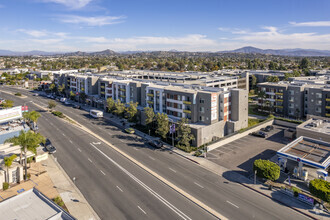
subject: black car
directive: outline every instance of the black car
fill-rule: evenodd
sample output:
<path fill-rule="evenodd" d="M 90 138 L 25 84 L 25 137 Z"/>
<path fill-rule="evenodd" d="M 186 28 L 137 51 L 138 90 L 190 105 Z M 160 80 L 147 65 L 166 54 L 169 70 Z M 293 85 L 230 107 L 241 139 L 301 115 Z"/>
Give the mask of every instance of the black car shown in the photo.
<path fill-rule="evenodd" d="M 161 141 L 157 140 L 150 140 L 149 139 L 148 144 L 156 148 L 160 148 L 164 146 L 163 145 Z"/>
<path fill-rule="evenodd" d="M 74 105 L 73 108 L 80 109 L 81 109 L 81 106 L 79 105 Z"/>
<path fill-rule="evenodd" d="M 259 132 L 254 132 L 250 134 L 257 137 L 260 137 L 265 138 L 269 136 L 265 133 L 261 131 L 257 131 Z"/>
<path fill-rule="evenodd" d="M 49 153 L 55 153 L 56 152 L 56 148 L 52 145 L 50 140 L 48 139 L 47 138 L 44 144 L 43 143 L 40 145 L 44 146 Z"/>
<path fill-rule="evenodd" d="M 263 131 L 268 132 L 274 129 L 275 128 L 271 125 L 270 125 L 266 126 L 267 127 L 260 129 Z"/>

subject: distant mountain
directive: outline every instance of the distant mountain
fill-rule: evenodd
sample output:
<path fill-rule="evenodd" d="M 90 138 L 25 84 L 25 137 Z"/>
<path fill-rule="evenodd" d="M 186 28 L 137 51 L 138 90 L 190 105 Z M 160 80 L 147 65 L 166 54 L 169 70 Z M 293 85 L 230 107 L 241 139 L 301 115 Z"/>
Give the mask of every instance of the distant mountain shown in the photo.
<path fill-rule="evenodd" d="M 276 49 L 278 50 L 272 49 L 261 49 L 249 46 L 247 47 L 243 47 L 235 50 L 227 51 L 219 51 L 219 53 L 238 53 L 257 54 L 267 54 L 272 55 L 291 56 L 330 56 L 330 51 L 324 50 L 303 49 L 298 49 L 300 48 L 294 49 Z"/>
<path fill-rule="evenodd" d="M 249 46 L 233 50 L 228 51 L 208 52 L 209 51 L 201 52 L 193 52 L 172 50 L 166 51 L 128 51 L 116 52 L 112 50 L 108 49 L 103 51 L 87 52 L 80 51 L 74 52 L 53 52 L 37 51 L 37 50 L 25 52 L 19 52 L 7 50 L 0 50 L 0 56 L 63 56 L 104 56 L 127 55 L 155 56 L 161 57 L 178 56 L 180 57 L 187 56 L 199 57 L 200 56 L 204 57 L 228 55 L 229 56 L 235 56 L 235 54 L 248 54 L 252 56 L 256 54 L 261 55 L 267 55 L 290 56 L 330 56 L 330 50 L 298 49 L 261 49 Z"/>

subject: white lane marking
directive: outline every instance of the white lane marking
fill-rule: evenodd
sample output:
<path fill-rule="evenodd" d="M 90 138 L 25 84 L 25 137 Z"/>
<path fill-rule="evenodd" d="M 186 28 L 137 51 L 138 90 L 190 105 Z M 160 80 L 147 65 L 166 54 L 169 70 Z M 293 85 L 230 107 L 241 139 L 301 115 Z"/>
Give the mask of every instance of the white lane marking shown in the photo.
<path fill-rule="evenodd" d="M 89 161 L 92 163 L 92 161 L 89 157 L 88 160 Z"/>
<path fill-rule="evenodd" d="M 177 171 L 171 168 L 169 168 L 172 172 L 176 173 Z"/>
<path fill-rule="evenodd" d="M 82 152 L 80 148 L 78 148 L 77 147 L 78 151 Z"/>
<path fill-rule="evenodd" d="M 116 186 L 122 193 L 123 191 L 119 186 Z"/>
<path fill-rule="evenodd" d="M 68 141 L 72 144 L 74 143 L 70 140 Z"/>
<path fill-rule="evenodd" d="M 234 204 L 229 201 L 225 201 L 228 203 L 237 208 L 240 208 L 238 206 Z"/>
<path fill-rule="evenodd" d="M 50 123 L 53 127 L 54 124 L 51 122 Z"/>
<path fill-rule="evenodd" d="M 140 206 L 137 206 L 145 215 L 146 213 Z"/>
<path fill-rule="evenodd" d="M 193 183 L 202 188 L 205 188 L 203 186 L 195 182 Z"/>
<path fill-rule="evenodd" d="M 148 157 L 152 160 L 154 160 L 156 159 L 150 156 Z"/>
<path fill-rule="evenodd" d="M 67 136 L 63 133 L 61 134 L 65 137 Z"/>
<path fill-rule="evenodd" d="M 45 118 L 46 121 L 49 121 L 47 120 L 49 119 Z"/>
<path fill-rule="evenodd" d="M 91 143 L 90 143 L 92 146 L 115 165 L 130 177 L 141 186 L 150 193 L 164 204 L 170 209 L 183 219 L 187 219 L 191 220 L 191 218 L 184 213 L 157 193 L 148 186 L 141 181 L 132 174 L 125 169 L 107 155 L 106 154 Z"/>
<path fill-rule="evenodd" d="M 106 175 L 101 169 L 100 172 L 104 175 Z"/>

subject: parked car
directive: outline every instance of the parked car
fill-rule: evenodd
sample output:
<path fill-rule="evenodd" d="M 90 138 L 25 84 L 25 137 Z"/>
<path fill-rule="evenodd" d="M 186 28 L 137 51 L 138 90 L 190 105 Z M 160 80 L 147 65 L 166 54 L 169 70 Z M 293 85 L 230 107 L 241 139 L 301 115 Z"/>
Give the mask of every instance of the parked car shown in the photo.
<path fill-rule="evenodd" d="M 50 140 L 48 139 L 47 138 L 44 144 L 42 142 L 41 146 L 45 147 L 46 150 L 50 153 L 51 153 L 51 154 L 56 152 L 56 148 L 52 145 Z"/>
<path fill-rule="evenodd" d="M 270 125 L 266 126 L 266 127 L 261 129 L 261 131 L 269 132 L 270 131 L 274 129 L 275 128 L 271 125 Z"/>
<path fill-rule="evenodd" d="M 60 101 L 60 99 L 59 98 L 55 98 L 55 101 Z"/>
<path fill-rule="evenodd" d="M 163 146 L 162 142 L 158 140 L 149 140 L 147 143 L 153 147 L 158 148 L 162 148 Z"/>
<path fill-rule="evenodd" d="M 74 107 L 72 108 L 81 109 L 81 106 L 76 104 L 77 105 L 72 106 Z"/>
<path fill-rule="evenodd" d="M 71 105 L 71 103 L 67 101 L 65 101 L 64 104 L 67 105 Z"/>
<path fill-rule="evenodd" d="M 268 134 L 267 134 L 262 131 L 257 131 L 259 132 L 254 132 L 249 134 L 253 136 L 265 138 L 268 137 Z"/>
<path fill-rule="evenodd" d="M 135 130 L 132 128 L 126 128 L 125 131 L 126 133 L 133 134 L 135 133 Z"/>
<path fill-rule="evenodd" d="M 39 96 L 39 94 L 38 93 L 34 93 L 33 96 Z"/>
<path fill-rule="evenodd" d="M 63 97 L 59 100 L 64 103 L 64 102 L 68 101 L 66 100 L 68 99 Z"/>

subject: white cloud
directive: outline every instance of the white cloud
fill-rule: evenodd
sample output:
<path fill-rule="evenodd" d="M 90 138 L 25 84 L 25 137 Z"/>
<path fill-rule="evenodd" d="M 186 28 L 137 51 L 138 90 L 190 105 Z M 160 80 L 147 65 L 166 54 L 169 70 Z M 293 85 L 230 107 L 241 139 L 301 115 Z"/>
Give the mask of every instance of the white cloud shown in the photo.
<path fill-rule="evenodd" d="M 88 17 L 72 15 L 64 15 L 59 18 L 60 21 L 65 23 L 80 24 L 90 26 L 102 26 L 106 25 L 115 24 L 123 22 L 124 16 L 102 16 Z"/>
<path fill-rule="evenodd" d="M 80 9 L 86 6 L 91 2 L 94 0 L 42 0 L 43 2 L 50 3 L 54 3 L 61 4 L 71 9 Z"/>
<path fill-rule="evenodd" d="M 313 22 L 303 22 L 299 23 L 295 22 L 289 22 L 289 24 L 294 25 L 292 26 L 303 27 L 330 27 L 330 21 L 315 21 Z"/>
<path fill-rule="evenodd" d="M 174 49 L 192 51 L 208 50 L 212 50 L 216 49 L 217 42 L 213 40 L 208 38 L 204 35 L 196 34 L 192 34 L 181 37 L 163 37 L 145 36 L 141 37 L 121 38 L 111 38 L 107 39 L 102 37 L 98 38 L 83 38 L 82 40 L 93 44 L 88 46 L 94 50 L 101 50 L 105 48 L 122 51 L 123 50 L 167 50 Z"/>
<path fill-rule="evenodd" d="M 62 42 L 63 40 L 64 39 L 55 38 L 57 39 L 53 38 L 51 39 L 31 39 L 28 41 L 33 42 L 38 44 L 51 45 L 56 44 Z"/>
<path fill-rule="evenodd" d="M 226 49 L 231 49 L 244 46 L 253 46 L 258 47 L 264 49 L 272 49 L 295 48 L 313 49 L 317 49 L 330 50 L 330 33 L 326 34 L 319 34 L 311 32 L 301 33 L 285 33 L 281 31 L 276 27 L 268 26 L 270 27 L 262 27 L 266 31 L 253 32 L 249 32 L 242 34 L 238 35 L 230 40 L 223 42 L 220 44 L 222 47 L 226 47 Z"/>
<path fill-rule="evenodd" d="M 63 38 L 67 36 L 67 33 L 61 32 L 50 32 L 46 30 L 37 30 L 23 29 L 19 29 L 15 31 L 19 32 L 24 33 L 33 37 L 39 38 L 44 37 L 51 35 L 54 36 L 54 35 L 59 37 Z"/>

